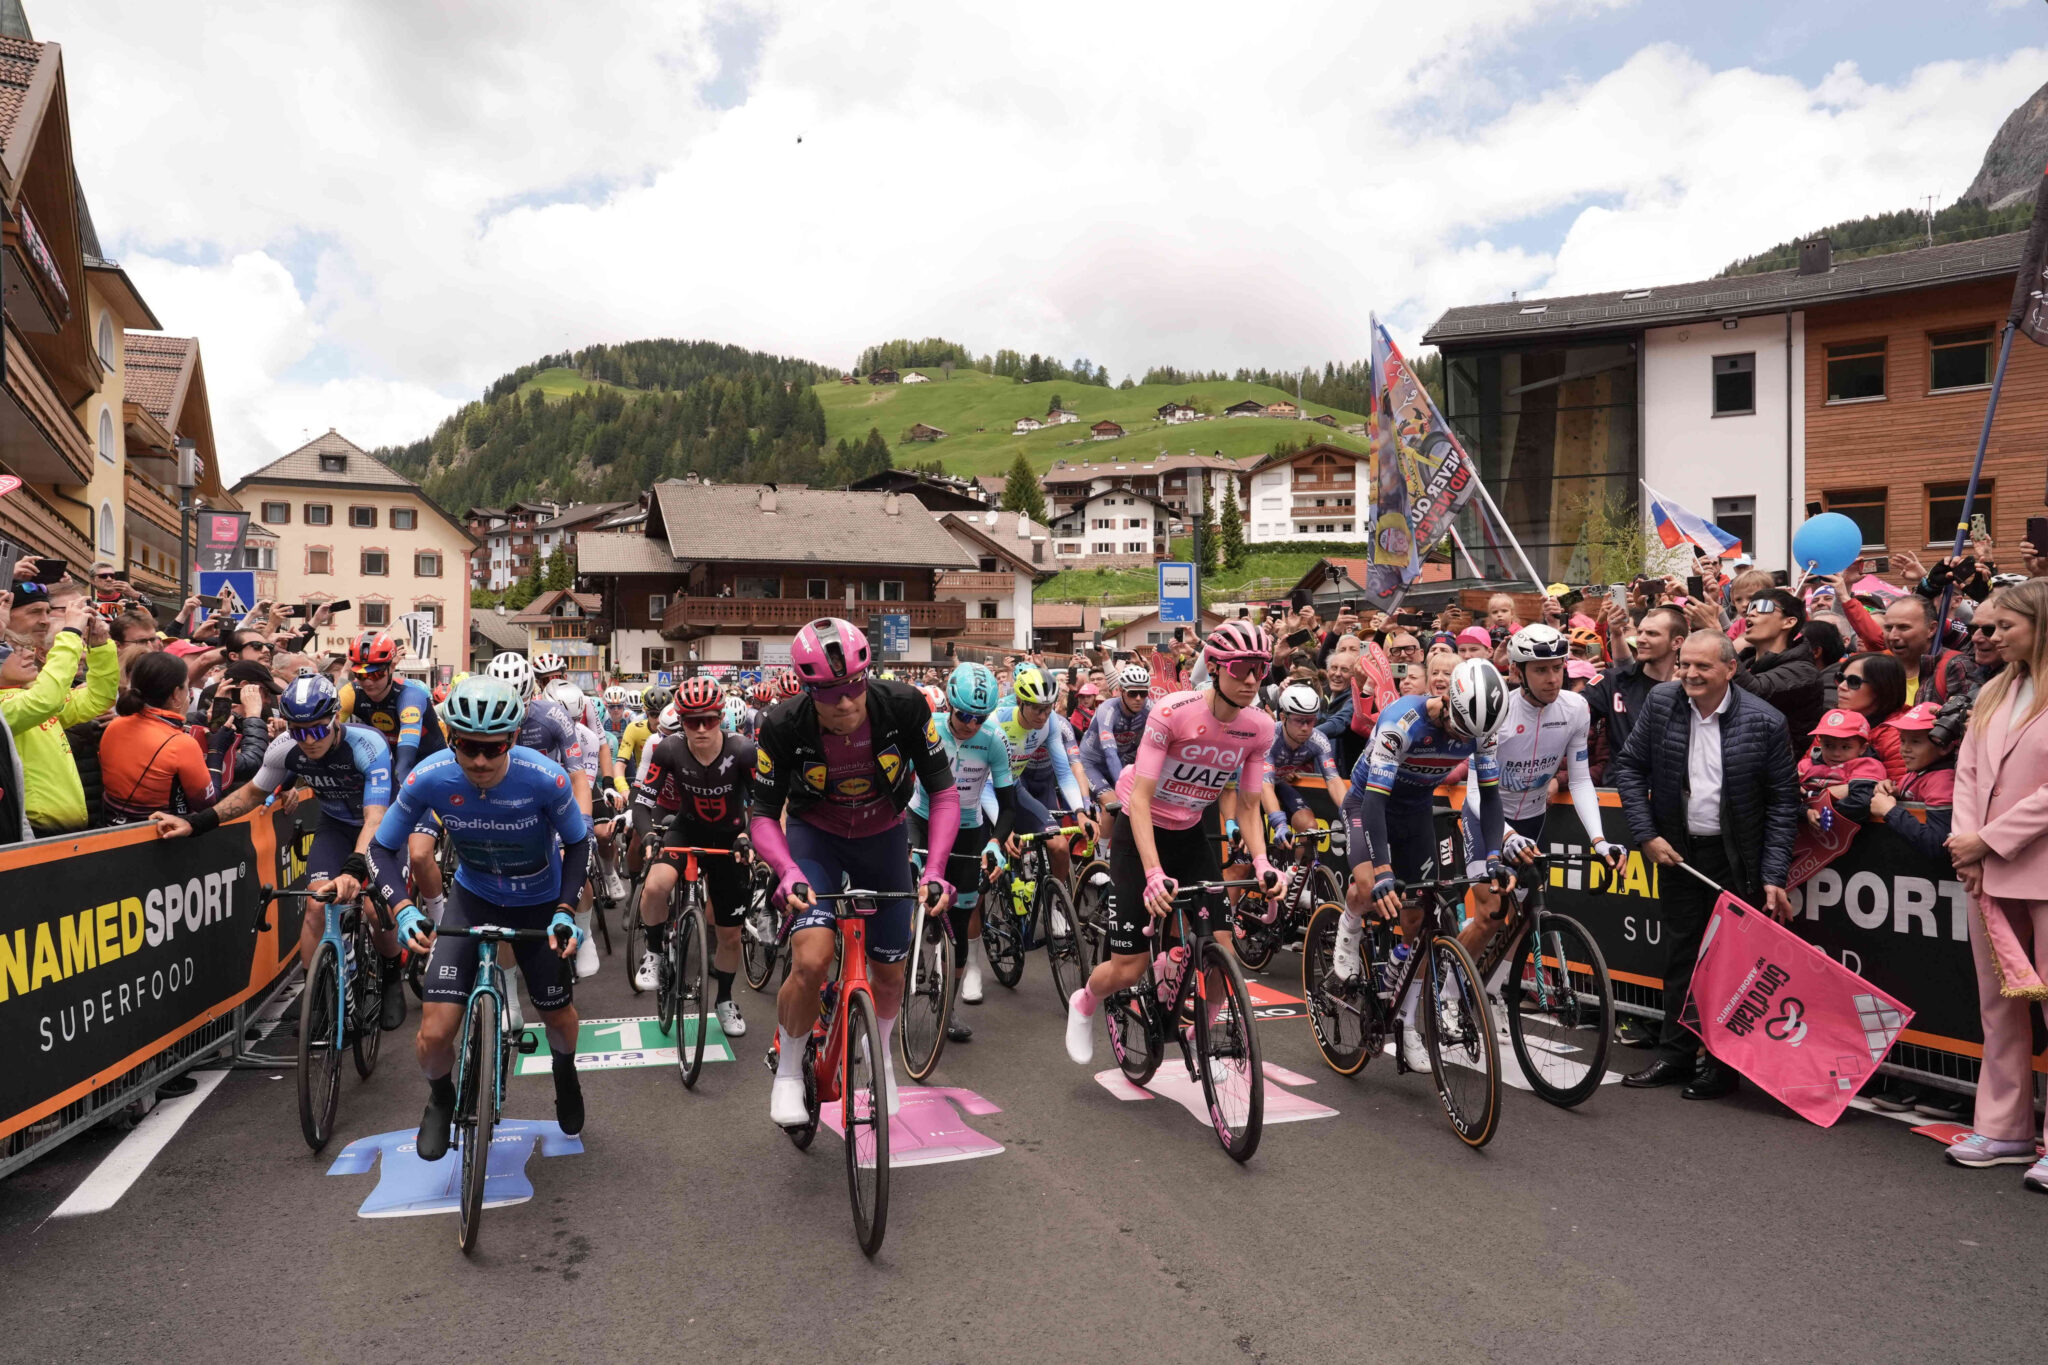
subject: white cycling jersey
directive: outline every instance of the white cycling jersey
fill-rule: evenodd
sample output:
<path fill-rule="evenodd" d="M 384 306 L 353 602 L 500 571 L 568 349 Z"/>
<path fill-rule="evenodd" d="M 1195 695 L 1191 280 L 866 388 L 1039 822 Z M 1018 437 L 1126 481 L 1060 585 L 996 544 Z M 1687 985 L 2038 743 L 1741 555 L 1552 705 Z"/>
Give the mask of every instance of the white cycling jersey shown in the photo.
<path fill-rule="evenodd" d="M 1563 690 L 1548 706 L 1537 707 L 1524 688 L 1511 690 L 1506 715 L 1496 740 L 1504 818 L 1511 824 L 1540 820 L 1548 805 L 1548 784 L 1562 766 L 1566 771 L 1572 804 L 1591 841 L 1604 839 L 1597 792 L 1592 780 L 1588 758 L 1590 708 L 1581 695 Z M 1468 784 L 1467 819 L 1476 819 L 1476 801 Z"/>

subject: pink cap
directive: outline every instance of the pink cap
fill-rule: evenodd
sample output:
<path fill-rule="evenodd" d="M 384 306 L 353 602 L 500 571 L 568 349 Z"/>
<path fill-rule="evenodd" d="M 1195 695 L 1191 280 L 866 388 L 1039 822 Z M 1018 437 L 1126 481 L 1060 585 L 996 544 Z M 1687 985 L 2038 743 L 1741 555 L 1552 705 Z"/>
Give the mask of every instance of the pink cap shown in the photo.
<path fill-rule="evenodd" d="M 1490 650 L 1494 647 L 1492 639 L 1487 629 L 1476 626 L 1471 626 L 1460 631 L 1457 637 L 1457 644 L 1474 644 Z"/>
<path fill-rule="evenodd" d="M 1940 712 L 1940 705 L 1930 702 L 1922 702 L 1894 717 L 1891 723 L 1896 730 L 1923 732 L 1931 730 Z"/>
<path fill-rule="evenodd" d="M 1859 713 L 1838 708 L 1827 712 L 1813 732 L 1819 736 L 1842 738 L 1868 738 L 1870 731 L 1867 720 Z"/>
<path fill-rule="evenodd" d="M 1573 613 L 1569 619 L 1568 626 L 1573 629 L 1597 630 L 1597 621 L 1583 613 Z"/>
<path fill-rule="evenodd" d="M 204 653 L 208 650 L 209 646 L 188 640 L 173 640 L 166 643 L 163 651 L 183 658 Z"/>
<path fill-rule="evenodd" d="M 1574 657 L 1567 660 L 1566 669 L 1567 677 L 1593 681 L 1600 679 L 1601 671 L 1591 662 L 1581 658 Z"/>

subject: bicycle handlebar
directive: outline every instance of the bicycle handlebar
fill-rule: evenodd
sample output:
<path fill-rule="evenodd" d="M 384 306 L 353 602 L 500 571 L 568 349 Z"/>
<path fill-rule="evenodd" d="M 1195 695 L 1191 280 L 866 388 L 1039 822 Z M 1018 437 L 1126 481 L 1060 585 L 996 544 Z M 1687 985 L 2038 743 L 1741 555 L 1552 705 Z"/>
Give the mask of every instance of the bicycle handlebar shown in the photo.
<path fill-rule="evenodd" d="M 287 899 L 310 900 L 322 903 L 331 903 L 335 898 L 330 890 L 317 893 L 307 889 L 289 889 L 262 887 L 262 903 L 266 904 Z"/>
<path fill-rule="evenodd" d="M 532 941 L 546 942 L 553 938 L 573 938 L 574 931 L 565 926 L 552 935 L 545 929 L 517 929 L 494 925 L 457 926 L 437 926 L 433 932 L 438 936 L 466 937 L 497 942 Z"/>

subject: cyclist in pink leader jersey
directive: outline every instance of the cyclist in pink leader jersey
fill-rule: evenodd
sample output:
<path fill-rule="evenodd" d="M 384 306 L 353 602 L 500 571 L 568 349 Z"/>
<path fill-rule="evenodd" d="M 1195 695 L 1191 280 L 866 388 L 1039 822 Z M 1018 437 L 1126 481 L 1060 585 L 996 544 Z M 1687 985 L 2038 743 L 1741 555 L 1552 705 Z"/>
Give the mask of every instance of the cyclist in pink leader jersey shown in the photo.
<path fill-rule="evenodd" d="M 1272 654 L 1260 628 L 1243 619 L 1227 621 L 1208 637 L 1203 648 L 1213 683 L 1203 690 L 1178 692 L 1153 705 L 1135 758 L 1119 777 L 1116 789 L 1122 806 L 1110 838 L 1110 867 L 1115 892 L 1107 938 L 1110 956 L 1070 998 L 1066 1042 L 1070 1058 L 1084 1066 L 1093 1059 L 1094 1018 L 1103 999 L 1139 981 L 1156 946 L 1144 931 L 1151 917 L 1170 914 L 1178 880 L 1215 880 L 1219 874 L 1216 833 L 1202 829 L 1204 817 L 1233 779 L 1241 792 L 1260 793 L 1274 730 L 1273 718 L 1253 706 Z M 1240 825 L 1256 874 L 1269 890 L 1278 890 L 1281 878 L 1267 859 L 1260 821 Z M 1221 944 L 1231 944 L 1228 916 L 1212 903 L 1190 918 L 1197 932 L 1210 932 Z"/>

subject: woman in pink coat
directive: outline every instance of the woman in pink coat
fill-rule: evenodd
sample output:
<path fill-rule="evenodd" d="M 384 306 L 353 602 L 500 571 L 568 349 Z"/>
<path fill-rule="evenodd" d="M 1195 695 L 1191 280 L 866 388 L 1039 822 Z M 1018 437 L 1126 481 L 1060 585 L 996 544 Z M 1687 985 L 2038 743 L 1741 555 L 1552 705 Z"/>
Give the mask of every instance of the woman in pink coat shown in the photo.
<path fill-rule="evenodd" d="M 1971 944 L 1976 966 L 1984 1040 L 1972 1134 L 1948 1150 L 1949 1160 L 1970 1167 L 2025 1163 L 2025 1186 L 2048 1193 L 2048 1159 L 2036 1160 L 2032 1103 L 2032 1013 L 2048 995 L 2048 810 L 2048 657 L 2048 579 L 2035 578 L 2004 590 L 1986 603 L 1975 619 L 1991 623 L 2004 667 L 1981 691 L 1958 756 L 1950 853 L 1978 913 L 1971 919 Z"/>

